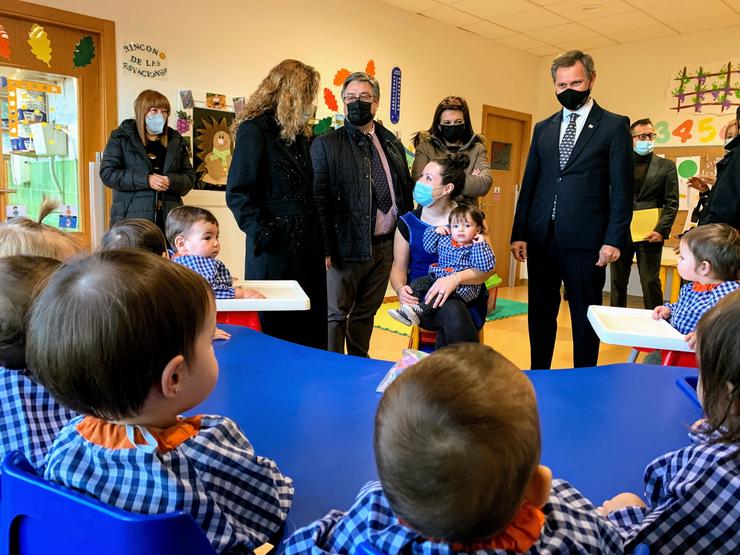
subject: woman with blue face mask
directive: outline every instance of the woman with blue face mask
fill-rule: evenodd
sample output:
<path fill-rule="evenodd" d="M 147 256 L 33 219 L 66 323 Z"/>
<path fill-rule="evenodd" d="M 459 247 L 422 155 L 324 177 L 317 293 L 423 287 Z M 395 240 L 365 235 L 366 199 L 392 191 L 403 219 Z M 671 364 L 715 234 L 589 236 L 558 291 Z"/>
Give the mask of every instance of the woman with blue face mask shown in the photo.
<path fill-rule="evenodd" d="M 166 125 L 171 110 L 167 98 L 157 91 L 143 90 L 134 101 L 134 118 L 126 119 L 112 133 L 104 151 L 100 169 L 100 176 L 104 184 L 114 190 L 110 215 L 110 226 L 123 219 L 140 218 L 155 222 L 163 231 L 167 214 L 173 208 L 182 205 L 181 197 L 188 193 L 194 186 L 195 178 L 188 147 L 180 133 Z"/>
<path fill-rule="evenodd" d="M 401 304 L 418 304 L 419 300 L 415 297 L 408 283 L 429 272 L 429 265 L 437 262 L 436 254 L 426 252 L 423 245 L 423 237 L 426 227 L 448 226 L 450 212 L 461 198 L 466 181 L 466 170 L 469 165 L 469 157 L 461 152 L 426 163 L 414 187 L 414 199 L 418 205 L 416 209 L 399 217 L 394 239 L 394 257 L 390 280 Z M 473 268 L 437 279 L 427 293 L 426 302 L 439 309 L 432 316 L 424 317 L 420 324 L 422 328 L 437 331 L 436 348 L 459 342 L 478 342 L 478 330 L 485 322 L 487 291 L 483 287 L 481 296 L 467 304 L 458 299 L 448 299 L 460 284 L 481 285 L 493 272 L 485 273 Z"/>

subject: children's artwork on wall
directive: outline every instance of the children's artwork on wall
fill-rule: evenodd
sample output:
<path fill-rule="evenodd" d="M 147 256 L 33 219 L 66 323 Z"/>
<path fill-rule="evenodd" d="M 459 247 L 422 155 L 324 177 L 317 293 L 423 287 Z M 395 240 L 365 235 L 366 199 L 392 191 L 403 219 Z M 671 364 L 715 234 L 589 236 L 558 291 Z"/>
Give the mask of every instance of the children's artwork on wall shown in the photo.
<path fill-rule="evenodd" d="M 179 92 L 182 108 L 186 110 L 194 108 L 194 100 L 192 90 L 180 90 Z"/>
<path fill-rule="evenodd" d="M 24 205 L 6 205 L 6 220 L 11 220 L 14 218 L 22 217 L 26 217 L 27 213 L 27 207 Z"/>
<path fill-rule="evenodd" d="M 193 155 L 197 179 L 196 188 L 203 189 L 225 191 L 228 172 L 232 158 L 233 146 L 229 129 L 234 119 L 234 113 L 225 111 L 194 108 L 192 117 L 195 142 Z"/>
<path fill-rule="evenodd" d="M 245 97 L 235 97 L 231 99 L 233 100 L 232 101 L 234 113 L 238 115 L 241 111 L 243 111 L 246 105 L 246 102 Z"/>
<path fill-rule="evenodd" d="M 375 75 L 375 65 L 374 60 L 370 59 L 367 63 L 366 66 L 365 71 L 369 76 L 374 77 Z"/>
<path fill-rule="evenodd" d="M 75 46 L 73 54 L 73 64 L 75 68 L 80 68 L 89 65 L 94 58 L 96 53 L 94 40 L 92 36 L 88 35 L 81 38 Z"/>
<path fill-rule="evenodd" d="M 11 53 L 9 36 L 1 23 L 0 25 L 0 57 L 4 58 L 9 61 L 11 56 Z"/>
<path fill-rule="evenodd" d="M 342 68 L 336 72 L 335 76 L 332 83 L 336 86 L 342 86 L 346 77 L 352 73 L 348 69 Z"/>
<path fill-rule="evenodd" d="M 206 107 L 213 109 L 225 109 L 226 105 L 226 95 L 222 94 L 208 92 L 206 95 Z"/>
<path fill-rule="evenodd" d="M 679 210 L 687 210 L 689 203 L 689 191 L 688 180 L 699 175 L 700 172 L 701 156 L 692 156 L 690 157 L 680 157 L 676 158 L 676 164 L 679 181 Z"/>
<path fill-rule="evenodd" d="M 58 226 L 62 229 L 77 229 L 78 225 L 78 206 L 64 205 L 59 208 L 59 217 Z"/>
<path fill-rule="evenodd" d="M 184 110 L 177 110 L 176 113 L 177 118 L 176 123 L 176 127 L 177 131 L 181 134 L 186 134 L 190 131 L 192 123 L 192 116 Z"/>
<path fill-rule="evenodd" d="M 333 112 L 338 112 L 338 105 L 337 100 L 335 96 L 331 90 L 325 87 L 324 92 L 324 98 L 327 108 Z"/>
<path fill-rule="evenodd" d="M 678 113 L 685 111 L 691 113 L 706 113 L 723 114 L 730 111 L 732 107 L 740 104 L 740 62 L 729 61 L 703 64 L 693 68 L 686 66 L 675 72 L 671 80 L 668 93 L 669 109 Z"/>
<path fill-rule="evenodd" d="M 37 59 L 45 63 L 46 63 L 49 68 L 52 55 L 51 43 L 46 32 L 42 26 L 35 24 L 33 24 L 29 33 L 28 43 L 31 47 L 31 51 Z"/>

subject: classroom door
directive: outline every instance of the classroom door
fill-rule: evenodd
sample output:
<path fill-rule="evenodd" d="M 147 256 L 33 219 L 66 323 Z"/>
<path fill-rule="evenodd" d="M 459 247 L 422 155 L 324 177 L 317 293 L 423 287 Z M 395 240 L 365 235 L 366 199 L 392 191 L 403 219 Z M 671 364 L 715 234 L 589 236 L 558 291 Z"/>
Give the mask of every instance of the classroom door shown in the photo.
<path fill-rule="evenodd" d="M 23 215 L 36 219 L 43 196 L 55 199 L 61 204 L 58 212 L 48 217 L 44 222 L 75 234 L 82 245 L 90 247 L 90 162 L 94 162 L 96 152 L 102 151 L 110 133 L 117 123 L 116 104 L 115 31 L 113 22 L 15 0 L 4 0 L 0 9 L 0 110 L 2 122 L 0 129 L 0 220 Z"/>
<path fill-rule="evenodd" d="M 486 139 L 493 179 L 493 184 L 487 195 L 482 199 L 481 206 L 485 214 L 490 236 L 496 256 L 496 272 L 502 279 L 504 284 L 514 283 L 518 276 L 516 263 L 510 254 L 509 245 L 516 199 L 524 168 L 530 140 L 531 124 L 532 115 L 501 108 L 483 105 L 482 132 Z"/>

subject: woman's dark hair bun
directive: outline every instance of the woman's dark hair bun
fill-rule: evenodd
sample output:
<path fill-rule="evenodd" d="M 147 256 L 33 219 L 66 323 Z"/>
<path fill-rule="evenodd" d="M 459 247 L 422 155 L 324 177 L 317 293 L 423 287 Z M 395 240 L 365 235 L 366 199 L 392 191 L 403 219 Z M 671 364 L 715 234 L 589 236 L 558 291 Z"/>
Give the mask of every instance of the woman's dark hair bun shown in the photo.
<path fill-rule="evenodd" d="M 470 162 L 470 159 L 468 155 L 464 153 L 454 153 L 449 155 L 449 166 L 450 170 L 464 171 L 467 169 Z"/>

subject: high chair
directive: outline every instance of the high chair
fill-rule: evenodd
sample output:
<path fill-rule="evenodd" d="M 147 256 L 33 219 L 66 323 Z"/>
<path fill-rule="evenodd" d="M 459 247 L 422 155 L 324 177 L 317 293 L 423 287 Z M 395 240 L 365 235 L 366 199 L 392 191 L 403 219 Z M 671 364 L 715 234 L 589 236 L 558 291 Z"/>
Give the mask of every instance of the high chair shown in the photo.
<path fill-rule="evenodd" d="M 3 461 L 0 479 L 0 555 L 71 555 L 104 553 L 108 555 L 179 555 L 183 553 L 198 555 L 215 555 L 215 551 L 200 527 L 190 515 L 178 512 L 158 515 L 140 515 L 118 509 L 86 495 L 46 481 L 38 476 L 20 452 L 10 452 Z"/>
<path fill-rule="evenodd" d="M 660 350 L 661 354 L 661 364 L 665 366 L 673 366 L 697 368 L 697 364 L 695 352 L 690 352 L 670 350 Z M 632 350 L 628 358 L 627 362 L 634 363 L 636 360 L 640 352 L 650 353 L 655 351 L 656 349 L 641 347 L 632 347 Z"/>

